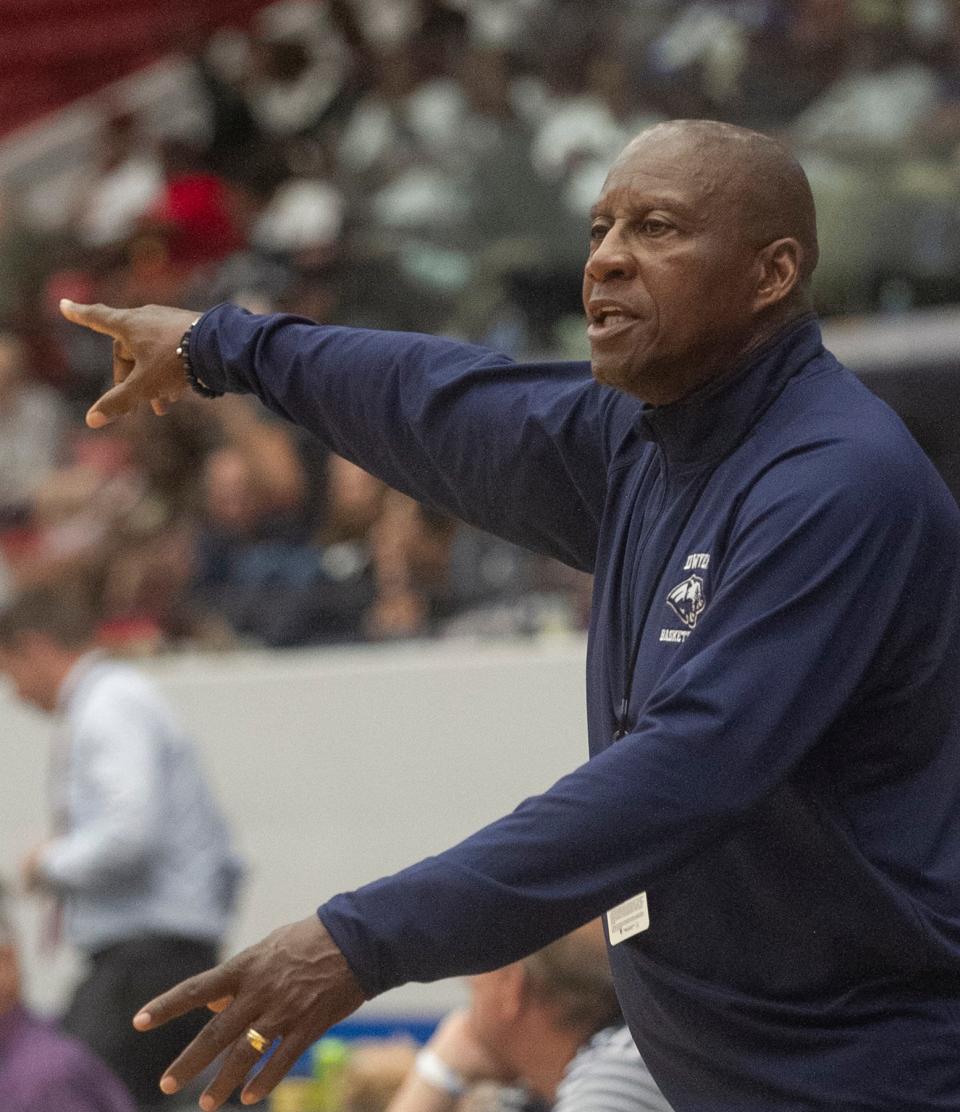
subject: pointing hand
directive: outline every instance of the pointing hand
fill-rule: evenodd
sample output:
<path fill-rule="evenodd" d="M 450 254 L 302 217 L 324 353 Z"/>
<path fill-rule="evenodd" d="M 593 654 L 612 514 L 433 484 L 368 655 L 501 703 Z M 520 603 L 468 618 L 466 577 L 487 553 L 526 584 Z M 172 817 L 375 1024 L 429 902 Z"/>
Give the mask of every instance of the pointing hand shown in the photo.
<path fill-rule="evenodd" d="M 86 416 L 86 425 L 96 429 L 135 409 L 141 401 L 148 401 L 156 414 L 161 415 L 186 392 L 189 386 L 183 364 L 176 350 L 185 331 L 200 314 L 194 311 L 152 305 L 130 309 L 118 309 L 100 304 L 82 305 L 63 299 L 59 308 L 66 319 L 113 338 L 113 386 L 91 407 Z"/>

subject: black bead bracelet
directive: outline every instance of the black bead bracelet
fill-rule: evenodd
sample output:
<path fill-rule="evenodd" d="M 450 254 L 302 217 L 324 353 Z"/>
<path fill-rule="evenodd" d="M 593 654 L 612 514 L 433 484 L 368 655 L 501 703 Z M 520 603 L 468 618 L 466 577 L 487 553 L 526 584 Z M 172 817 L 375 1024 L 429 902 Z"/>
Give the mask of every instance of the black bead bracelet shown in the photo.
<path fill-rule="evenodd" d="M 193 391 L 206 398 L 215 398 L 223 396 L 224 391 L 218 391 L 208 386 L 197 374 L 193 366 L 190 354 L 190 344 L 192 337 L 193 329 L 201 318 L 197 317 L 187 329 L 183 335 L 177 348 L 176 353 L 180 359 L 184 369 L 186 377 Z"/>

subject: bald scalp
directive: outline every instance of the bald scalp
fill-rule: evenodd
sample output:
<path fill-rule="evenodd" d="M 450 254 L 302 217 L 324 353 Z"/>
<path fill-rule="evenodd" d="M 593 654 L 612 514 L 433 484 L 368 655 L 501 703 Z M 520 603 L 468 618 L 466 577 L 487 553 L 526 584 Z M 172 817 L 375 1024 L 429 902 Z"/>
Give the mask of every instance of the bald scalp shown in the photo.
<path fill-rule="evenodd" d="M 806 174 L 793 154 L 779 140 L 755 131 L 712 120 L 675 120 L 656 125 L 638 134 L 618 157 L 617 164 L 647 152 L 669 151 L 673 156 L 689 159 L 703 177 L 711 182 L 711 200 L 729 207 L 729 211 L 737 216 L 744 236 L 756 248 L 783 238 L 793 238 L 800 244 L 799 285 L 806 291 L 819 258 L 814 201 Z"/>

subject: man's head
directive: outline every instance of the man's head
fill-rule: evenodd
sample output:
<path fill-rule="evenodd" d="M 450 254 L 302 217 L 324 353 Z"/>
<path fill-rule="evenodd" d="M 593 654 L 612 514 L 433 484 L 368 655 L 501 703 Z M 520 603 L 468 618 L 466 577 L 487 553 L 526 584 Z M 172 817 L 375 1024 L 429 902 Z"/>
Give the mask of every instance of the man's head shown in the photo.
<path fill-rule="evenodd" d="M 0 672 L 6 673 L 12 682 L 20 699 L 46 712 L 55 711 L 62 682 L 78 658 L 93 646 L 95 638 L 95 622 L 92 610 L 77 590 L 37 588 L 20 595 L 0 613 Z"/>
<path fill-rule="evenodd" d="M 662 123 L 639 134 L 613 164 L 592 215 L 589 256 L 585 266 L 583 293 L 595 378 L 658 405 L 674 401 L 732 366 L 786 322 L 810 308 L 809 284 L 818 256 L 814 206 L 806 175 L 784 145 L 756 132 L 708 120 Z"/>
<path fill-rule="evenodd" d="M 19 1003 L 21 998 L 20 976 L 12 922 L 9 913 L 8 900 L 5 886 L 0 881 L 0 1017 Z"/>
<path fill-rule="evenodd" d="M 471 977 L 470 1021 L 480 1040 L 504 1066 L 506 1071 L 525 1081 L 532 1088 L 550 1100 L 565 1068 L 579 1047 L 601 1028 L 621 1021 L 599 921 L 594 921 L 526 958 L 501 969 Z"/>

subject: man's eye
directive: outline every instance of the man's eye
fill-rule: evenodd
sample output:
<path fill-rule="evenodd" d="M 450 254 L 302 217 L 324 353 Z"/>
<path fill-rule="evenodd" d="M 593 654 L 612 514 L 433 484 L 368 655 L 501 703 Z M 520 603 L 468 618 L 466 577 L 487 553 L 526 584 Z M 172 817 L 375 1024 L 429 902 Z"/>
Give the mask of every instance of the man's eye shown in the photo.
<path fill-rule="evenodd" d="M 590 238 L 591 242 L 601 242 L 608 230 L 608 226 L 601 223 L 593 223 L 590 228 Z"/>
<path fill-rule="evenodd" d="M 641 223 L 641 231 L 647 235 L 662 235 L 672 230 L 672 225 L 666 221 L 658 218 L 648 218 Z"/>

